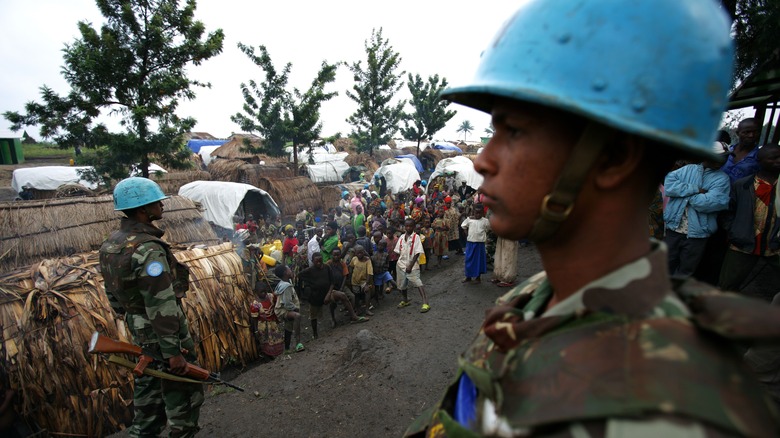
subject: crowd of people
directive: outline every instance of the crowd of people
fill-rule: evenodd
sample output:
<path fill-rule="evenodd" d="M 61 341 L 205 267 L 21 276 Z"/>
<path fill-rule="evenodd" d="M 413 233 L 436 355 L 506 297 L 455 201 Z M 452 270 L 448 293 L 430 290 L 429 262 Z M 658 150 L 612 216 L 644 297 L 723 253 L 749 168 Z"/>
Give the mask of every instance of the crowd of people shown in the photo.
<path fill-rule="evenodd" d="M 282 227 L 277 219 L 235 218 L 235 236 L 256 293 L 252 308 L 253 327 L 263 354 L 269 357 L 305 350 L 300 333 L 301 315 L 308 315 L 313 339 L 318 339 L 323 307 L 328 308 L 332 327 L 340 323 L 339 313 L 347 314 L 349 323 L 365 322 L 374 316 L 373 310 L 396 289 L 401 297 L 396 307 L 403 308 L 412 305 L 409 288 L 419 295 L 421 314 L 431 310 L 421 273 L 441 269 L 443 260 L 463 255 L 464 283 L 478 283 L 487 271 L 489 257 L 487 245 L 496 238 L 491 234 L 485 207 L 479 203 L 480 194 L 464 181 L 457 187 L 454 174 L 438 178 L 429 188 L 426 180 L 419 180 L 407 191 L 395 194 L 389 193 L 379 177 L 354 192 L 344 191 L 338 204 L 319 215 L 304 210 L 295 217 L 295 222 Z M 509 251 L 497 252 L 498 257 L 513 257 L 510 263 L 503 262 L 504 268 L 496 271 L 493 281 L 503 287 L 512 286 L 517 274 L 517 246 L 511 255 Z M 258 249 L 276 240 L 280 240 L 282 249 L 274 255 L 275 266 L 270 267 L 263 263 Z M 302 311 L 302 304 L 308 304 L 308 311 Z M 496 260 L 497 267 L 502 265 L 502 260 Z"/>
<path fill-rule="evenodd" d="M 693 163 L 682 161 L 676 163 L 676 169 L 667 174 L 651 209 L 651 235 L 664 240 L 668 246 L 669 272 L 677 278 L 695 277 L 729 291 L 741 291 L 757 263 L 762 262 L 776 269 L 780 252 L 780 224 L 777 220 L 776 205 L 776 185 L 780 168 L 780 147 L 776 144 L 769 144 L 759 147 L 760 124 L 754 118 L 746 118 L 739 123 L 735 132 L 738 141 L 722 150 L 722 141 L 717 142 L 714 147 L 720 159 L 709 159 Z M 718 138 L 729 142 L 729 133 L 721 131 Z"/>

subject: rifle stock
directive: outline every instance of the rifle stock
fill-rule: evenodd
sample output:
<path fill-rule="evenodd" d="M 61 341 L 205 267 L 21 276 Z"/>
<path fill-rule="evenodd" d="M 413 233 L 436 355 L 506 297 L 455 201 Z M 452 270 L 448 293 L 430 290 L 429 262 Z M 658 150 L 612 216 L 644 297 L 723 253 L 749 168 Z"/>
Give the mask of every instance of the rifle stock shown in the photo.
<path fill-rule="evenodd" d="M 127 354 L 135 356 L 139 358 L 137 365 L 133 370 L 133 373 L 138 376 L 142 376 L 147 365 L 156 360 L 164 363 L 168 363 L 163 358 L 138 346 L 106 337 L 95 331 L 90 341 L 88 353 L 93 354 L 97 354 L 101 353 L 108 354 Z M 243 391 L 243 389 L 228 383 L 221 380 L 217 374 L 195 365 L 188 363 L 184 376 L 207 383 L 223 384 Z"/>

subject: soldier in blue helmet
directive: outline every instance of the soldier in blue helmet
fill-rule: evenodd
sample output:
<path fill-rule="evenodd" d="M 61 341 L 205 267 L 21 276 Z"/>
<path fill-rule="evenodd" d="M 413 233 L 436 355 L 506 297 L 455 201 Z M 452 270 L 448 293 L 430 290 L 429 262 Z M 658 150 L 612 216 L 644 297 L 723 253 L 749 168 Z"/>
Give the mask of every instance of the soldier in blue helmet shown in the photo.
<path fill-rule="evenodd" d="M 167 243 L 161 239 L 164 232 L 153 225 L 153 221 L 161 219 L 164 210 L 162 201 L 168 198 L 156 183 L 146 178 L 132 177 L 119 182 L 113 192 L 114 208 L 125 215 L 118 230 L 111 234 L 100 248 L 100 264 L 105 283 L 105 291 L 111 305 L 117 314 L 124 315 L 134 343 L 154 351 L 167 361 L 166 366 L 174 374 L 184 374 L 188 362 L 196 364 L 195 345 L 189 332 L 187 320 L 179 304 L 188 288 L 188 269 L 177 262 Z M 144 375 L 134 380 L 134 419 L 129 431 L 132 437 L 158 436 L 168 424 L 171 436 L 188 437 L 197 434 L 200 408 L 204 400 L 203 384 L 183 383 Z"/>
<path fill-rule="evenodd" d="M 444 91 L 442 98 L 491 113 L 495 134 L 473 164 L 484 177 L 481 189 L 494 233 L 506 239 L 531 239 L 538 249 L 545 269 L 497 300 L 471 345 L 462 354 L 456 379 L 436 404 L 409 427 L 406 436 L 582 436 L 779 436 L 775 412 L 758 383 L 743 367 L 730 339 L 778 338 L 780 317 L 770 305 L 721 292 L 711 286 L 691 280 L 673 282 L 668 275 L 665 245 L 647 238 L 647 210 L 658 185 L 676 158 L 701 159 L 712 157 L 711 147 L 730 87 L 733 52 L 728 19 L 713 0 L 555 0 L 530 0 L 507 22 L 483 54 L 473 82 Z"/>

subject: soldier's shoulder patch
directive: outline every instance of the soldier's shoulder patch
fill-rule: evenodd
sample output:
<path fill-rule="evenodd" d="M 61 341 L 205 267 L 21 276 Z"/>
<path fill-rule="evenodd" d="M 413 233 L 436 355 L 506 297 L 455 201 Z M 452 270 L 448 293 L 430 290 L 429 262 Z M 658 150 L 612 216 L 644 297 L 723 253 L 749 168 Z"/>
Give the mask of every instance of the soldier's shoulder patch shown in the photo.
<path fill-rule="evenodd" d="M 162 274 L 164 268 L 162 263 L 158 261 L 152 261 L 146 265 L 145 269 L 147 274 L 151 277 L 156 277 Z"/>

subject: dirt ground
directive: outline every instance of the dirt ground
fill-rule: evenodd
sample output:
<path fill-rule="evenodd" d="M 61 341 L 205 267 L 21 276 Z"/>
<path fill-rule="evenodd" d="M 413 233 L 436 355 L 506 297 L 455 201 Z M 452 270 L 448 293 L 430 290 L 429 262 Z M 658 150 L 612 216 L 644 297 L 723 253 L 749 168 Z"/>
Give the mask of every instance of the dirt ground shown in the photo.
<path fill-rule="evenodd" d="M 410 295 L 414 304 L 403 309 L 395 308 L 401 296 L 395 291 L 384 299 L 368 323 L 331 327 L 330 323 L 322 324 L 318 340 L 313 340 L 307 317 L 303 337 L 306 351 L 285 356 L 244 370 L 229 380 L 247 390 L 243 393 L 221 388 L 211 388 L 201 412 L 199 436 L 238 437 L 265 435 L 303 437 L 399 437 L 415 417 L 438 399 L 455 375 L 458 356 L 470 342 L 478 330 L 485 312 L 499 295 L 508 291 L 489 282 L 489 273 L 480 284 L 462 284 L 463 257 L 453 255 L 441 268 L 422 274 L 432 310 L 424 315 L 419 312 L 420 296 L 415 290 Z M 530 246 L 520 249 L 520 278 L 524 279 L 541 269 L 538 253 Z M 124 432 L 113 436 L 127 436 Z"/>

